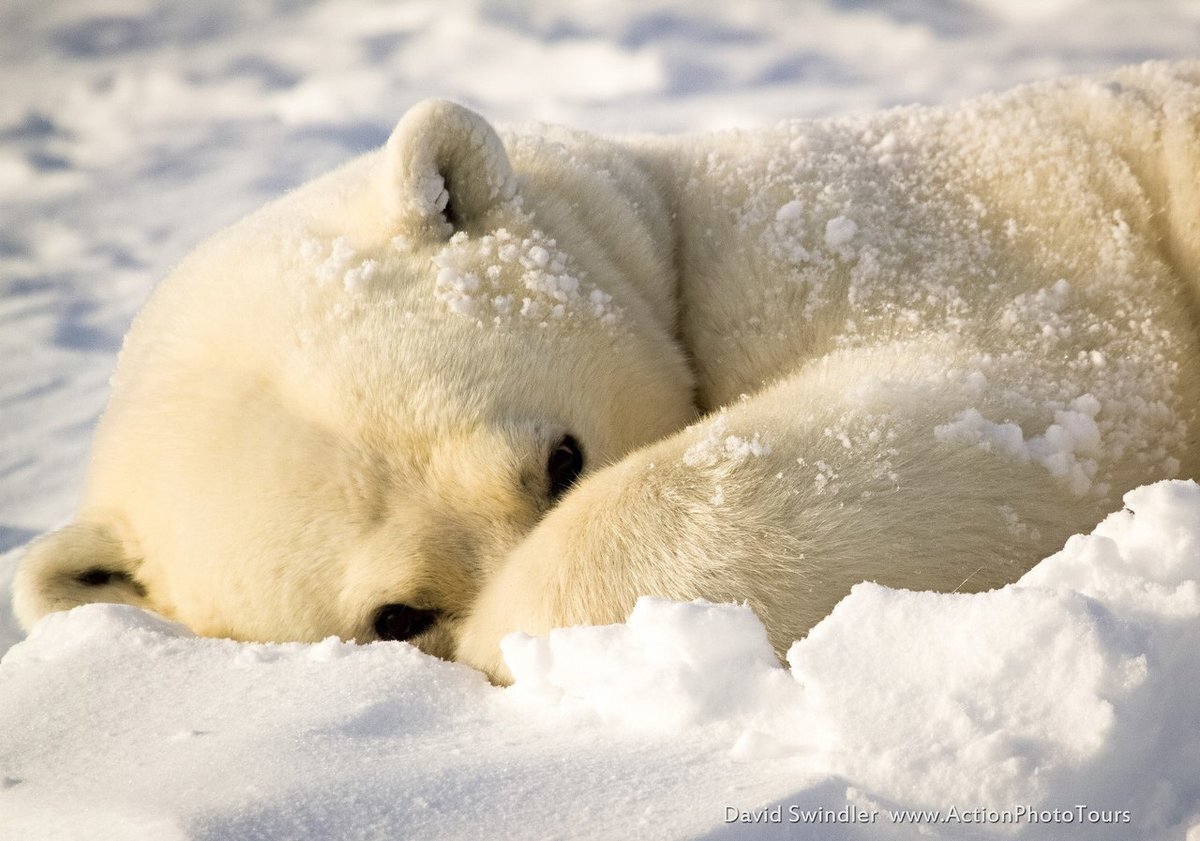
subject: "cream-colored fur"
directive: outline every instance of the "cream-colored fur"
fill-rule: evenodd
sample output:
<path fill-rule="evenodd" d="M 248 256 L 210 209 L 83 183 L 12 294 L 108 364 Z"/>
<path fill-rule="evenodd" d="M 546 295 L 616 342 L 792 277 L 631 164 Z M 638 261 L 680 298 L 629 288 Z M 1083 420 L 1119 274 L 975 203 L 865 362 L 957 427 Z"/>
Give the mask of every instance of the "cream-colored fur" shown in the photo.
<path fill-rule="evenodd" d="M 1196 410 L 1200 389 L 1200 65 L 1134 67 L 1109 77 L 1038 85 L 950 109 L 918 109 L 704 136 L 608 140 L 543 125 L 496 135 L 481 117 L 446 103 L 423 103 L 403 118 L 386 147 L 284 198 L 205 243 L 163 284 L 130 331 L 98 438 L 79 524 L 38 541 L 25 559 L 15 588 L 21 621 L 92 599 L 139 602 L 204 632 L 248 639 L 372 638 L 375 611 L 395 602 L 438 611 L 437 623 L 413 642 L 506 679 L 498 642 L 508 632 L 623 619 L 638 595 L 750 601 L 781 651 L 864 578 L 902 587 L 977 590 L 1011 581 L 1073 533 L 1094 525 L 1130 487 L 1172 475 L 1200 477 Z M 580 442 L 586 461 L 582 480 L 555 506 L 547 490 L 546 457 L 566 433 Z"/>

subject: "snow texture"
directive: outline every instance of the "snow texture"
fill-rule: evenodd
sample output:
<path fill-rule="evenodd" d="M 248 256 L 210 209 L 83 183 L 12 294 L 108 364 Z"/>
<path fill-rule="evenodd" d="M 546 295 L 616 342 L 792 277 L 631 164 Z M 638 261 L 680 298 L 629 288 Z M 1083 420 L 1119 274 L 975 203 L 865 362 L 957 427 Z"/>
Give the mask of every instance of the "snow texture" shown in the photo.
<path fill-rule="evenodd" d="M 493 234 L 486 234 L 473 241 L 462 232 L 456 233 L 432 260 L 437 269 L 435 296 L 454 314 L 473 317 L 481 324 L 487 321 L 497 326 L 509 325 L 516 319 L 527 320 L 542 326 L 578 318 L 598 319 L 604 325 L 616 325 L 623 313 L 608 293 L 586 281 L 586 272 L 573 272 L 569 256 L 557 249 L 556 241 L 535 229 L 530 237 L 518 238 L 502 227 Z"/>
<path fill-rule="evenodd" d="M 1193 0 L 1146 5 L 1132 0 L 1004 0 L 690 4 L 674 0 L 514 5 L 500 0 L 169 4 L 145 0 L 11 0 L 0 8 L 0 411 L 0 625 L 0 725 L 0 839 L 649 838 L 1200 838 L 1200 488 L 1174 481 L 1139 489 L 1090 535 L 1075 537 L 1013 587 L 972 595 L 897 592 L 862 583 L 778 665 L 756 620 L 745 608 L 642 601 L 626 624 L 509 638 L 504 649 L 517 685 L 497 690 L 469 669 L 427 658 L 403 643 L 255 645 L 196 638 L 178 626 L 126 607 L 98 605 L 47 618 L 24 643 L 6 602 L 20 546 L 70 516 L 121 337 L 150 288 L 200 237 L 358 152 L 383 144 L 397 117 L 419 98 L 448 95 L 500 120 L 545 119 L 597 130 L 699 130 L 862 111 L 908 102 L 942 103 L 1021 82 L 1155 58 L 1196 58 L 1200 6 Z M 1130 361 L 1091 352 L 1071 364 L 1106 373 L 1096 391 L 1057 381 L 1036 429 L 1016 427 L 977 400 L 937 429 L 935 436 L 1043 466 L 1076 493 L 1103 495 L 1092 455 L 1171 432 L 1112 420 L 1134 376 Z M 537 233 L 478 255 L 452 240 L 438 256 L 437 296 L 453 311 L 478 320 L 619 321 L 622 314 Z M 833 189 L 762 200 L 763 254 L 788 265 L 819 307 L 823 266 L 851 266 L 850 301 L 871 310 L 888 237 L 904 231 Z M 1070 322 L 1064 301 L 1080 292 L 1065 280 L 1006 302 L 996 321 L 1015 343 L 1044 354 L 1072 332 L 1112 326 Z M 376 266 L 343 241 L 299 243 L 317 281 L 354 296 L 369 288 Z M 716 470 L 770 451 L 766 438 L 729 436 L 710 421 L 686 456 Z M 886 134 L 804 154 L 844 153 L 848 164 L 885 171 L 913 150 Z M 1030 361 L 985 356 L 954 372 L 969 397 Z M 884 418 L 871 429 L 830 427 L 830 438 L 877 450 L 881 479 L 894 475 Z M 1116 217 L 1102 257 L 1118 270 L 1130 229 Z M 837 464 L 805 466 L 823 492 L 838 492 Z M 931 238 L 926 251 L 970 259 L 969 243 Z M 893 811 L 931 809 L 901 825 Z M 445 185 L 430 182 L 427 198 L 436 207 Z M 924 293 L 918 277 L 894 299 Z"/>

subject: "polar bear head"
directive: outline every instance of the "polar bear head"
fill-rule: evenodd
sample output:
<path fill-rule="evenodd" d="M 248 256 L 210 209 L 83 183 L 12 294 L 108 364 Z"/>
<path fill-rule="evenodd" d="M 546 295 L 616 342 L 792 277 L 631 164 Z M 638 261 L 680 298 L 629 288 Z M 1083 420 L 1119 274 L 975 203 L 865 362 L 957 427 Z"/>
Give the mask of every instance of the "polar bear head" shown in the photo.
<path fill-rule="evenodd" d="M 690 373 L 678 345 L 668 216 L 645 164 L 614 143 L 546 127 L 502 139 L 482 117 L 451 103 L 430 100 L 411 109 L 384 147 L 276 201 L 202 244 L 164 281 L 135 320 L 121 351 L 110 402 L 97 430 L 83 503 L 75 522 L 36 541 L 24 557 L 14 588 L 18 616 L 27 627 L 45 613 L 94 600 L 147 606 L 204 634 L 251 640 L 410 639 L 436 654 L 450 653 L 455 625 L 495 567 L 580 476 L 680 427 L 693 418 Z"/>

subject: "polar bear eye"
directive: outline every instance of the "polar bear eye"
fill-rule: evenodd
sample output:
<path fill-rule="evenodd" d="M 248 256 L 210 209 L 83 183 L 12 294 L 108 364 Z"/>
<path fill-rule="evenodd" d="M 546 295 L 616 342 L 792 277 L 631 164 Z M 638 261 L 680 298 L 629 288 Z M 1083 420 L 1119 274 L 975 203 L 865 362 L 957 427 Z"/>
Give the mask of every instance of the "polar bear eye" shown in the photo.
<path fill-rule="evenodd" d="M 376 616 L 374 628 L 380 639 L 402 641 L 410 639 L 426 631 L 436 622 L 438 615 L 436 611 L 416 608 L 402 604 L 390 604 L 381 608 Z"/>
<path fill-rule="evenodd" d="M 563 437 L 552 451 L 547 461 L 547 472 L 550 487 L 549 494 L 552 500 L 556 500 L 574 484 L 583 469 L 584 461 L 583 455 L 578 443 L 572 436 L 568 435 Z"/>

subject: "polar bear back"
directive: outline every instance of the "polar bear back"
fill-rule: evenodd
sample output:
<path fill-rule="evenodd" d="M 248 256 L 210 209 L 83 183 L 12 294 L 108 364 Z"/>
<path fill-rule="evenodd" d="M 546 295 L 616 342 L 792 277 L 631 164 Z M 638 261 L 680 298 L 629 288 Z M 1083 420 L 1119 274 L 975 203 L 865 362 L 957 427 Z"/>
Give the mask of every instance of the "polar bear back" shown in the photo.
<path fill-rule="evenodd" d="M 1200 182 L 1200 67 L 1137 67 L 1116 80 L 1077 80 L 1025 88 L 951 109 L 904 108 L 878 115 L 782 124 L 769 131 L 724 133 L 696 142 L 676 184 L 681 200 L 683 336 L 697 368 L 701 408 L 716 408 L 790 377 L 818 382 L 813 366 L 841 365 L 855 371 L 856 396 L 837 395 L 857 407 L 899 391 L 928 407 L 930 441 L 987 446 L 1000 456 L 1045 462 L 1073 493 L 1108 496 L 1149 465 L 1160 475 L 1176 475 L 1200 393 L 1192 310 L 1200 279 L 1200 213 L 1176 222 L 1174 210 L 1195 204 Z"/>

